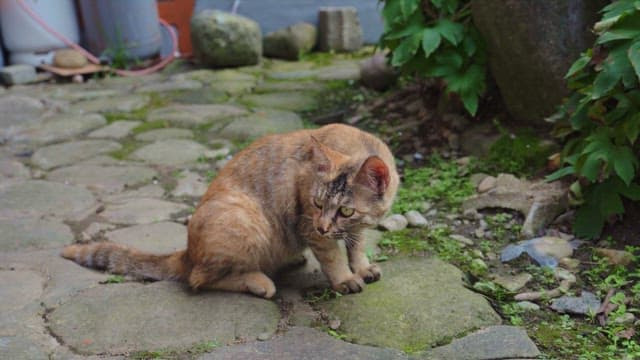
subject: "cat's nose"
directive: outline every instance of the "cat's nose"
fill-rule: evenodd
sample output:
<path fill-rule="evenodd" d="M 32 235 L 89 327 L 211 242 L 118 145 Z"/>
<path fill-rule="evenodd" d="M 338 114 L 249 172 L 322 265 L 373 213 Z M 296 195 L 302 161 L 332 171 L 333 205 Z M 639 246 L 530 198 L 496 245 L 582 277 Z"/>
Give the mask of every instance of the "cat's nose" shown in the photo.
<path fill-rule="evenodd" d="M 330 228 L 326 227 L 319 226 L 315 229 L 322 235 L 326 234 L 329 230 L 329 229 Z"/>

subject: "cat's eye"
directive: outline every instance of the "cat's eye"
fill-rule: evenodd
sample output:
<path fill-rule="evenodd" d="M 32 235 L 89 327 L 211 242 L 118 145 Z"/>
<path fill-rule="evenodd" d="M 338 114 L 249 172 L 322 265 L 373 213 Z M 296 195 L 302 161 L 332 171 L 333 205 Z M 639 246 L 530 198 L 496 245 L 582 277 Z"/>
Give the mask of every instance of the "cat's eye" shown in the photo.
<path fill-rule="evenodd" d="M 340 207 L 339 210 L 340 215 L 344 217 L 349 217 L 353 215 L 355 211 L 355 209 L 354 208 L 344 207 Z"/>
<path fill-rule="evenodd" d="M 313 201 L 313 203 L 317 208 L 322 209 L 323 205 L 319 198 L 315 198 L 314 196 Z"/>

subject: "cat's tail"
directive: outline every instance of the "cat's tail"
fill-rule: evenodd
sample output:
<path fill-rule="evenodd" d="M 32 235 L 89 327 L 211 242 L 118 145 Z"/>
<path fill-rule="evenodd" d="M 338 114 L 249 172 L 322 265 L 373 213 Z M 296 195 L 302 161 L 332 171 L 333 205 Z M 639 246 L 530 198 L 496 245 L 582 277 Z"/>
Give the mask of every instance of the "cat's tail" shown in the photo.
<path fill-rule="evenodd" d="M 105 270 L 113 274 L 130 275 L 140 279 L 161 280 L 179 280 L 183 281 L 188 277 L 189 273 L 186 250 L 178 251 L 170 254 L 160 255 L 145 253 L 127 246 L 110 242 L 98 242 L 89 244 L 77 244 L 66 246 L 61 254 L 64 258 L 72 260 L 81 265 L 91 268 Z"/>

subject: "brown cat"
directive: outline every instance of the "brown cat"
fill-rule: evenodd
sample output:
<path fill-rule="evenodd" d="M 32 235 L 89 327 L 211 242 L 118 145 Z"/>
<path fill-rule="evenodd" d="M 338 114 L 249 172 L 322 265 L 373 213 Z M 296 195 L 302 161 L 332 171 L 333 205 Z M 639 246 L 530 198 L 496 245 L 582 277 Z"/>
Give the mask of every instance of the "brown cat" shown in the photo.
<path fill-rule="evenodd" d="M 362 229 L 375 225 L 391 206 L 399 181 L 392 154 L 384 143 L 372 135 L 345 125 L 329 125 L 321 128 L 263 137 L 236 155 L 220 172 L 202 198 L 188 225 L 188 249 L 165 255 L 147 254 L 126 246 L 107 242 L 66 246 L 61 255 L 85 266 L 106 270 L 118 274 L 128 274 L 147 279 L 171 279 L 188 282 L 193 289 L 201 288 L 248 292 L 270 299 L 276 290 L 270 276 L 308 246 L 317 257 L 334 290 L 344 293 L 360 292 L 366 283 L 377 281 L 381 275 L 379 266 L 370 264 L 364 253 L 361 235 Z M 346 242 L 348 260 L 340 250 L 337 242 L 340 238 Z"/>

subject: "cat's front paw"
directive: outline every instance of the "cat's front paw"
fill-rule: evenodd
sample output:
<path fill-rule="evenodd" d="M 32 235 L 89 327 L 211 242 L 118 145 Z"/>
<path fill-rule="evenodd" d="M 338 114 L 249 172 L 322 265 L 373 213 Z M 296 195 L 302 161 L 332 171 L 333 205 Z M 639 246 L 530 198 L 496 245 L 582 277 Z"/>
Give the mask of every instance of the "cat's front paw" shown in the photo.
<path fill-rule="evenodd" d="M 342 294 L 357 293 L 361 292 L 365 288 L 365 284 L 362 279 L 362 278 L 357 275 L 353 275 L 342 282 L 335 284 L 333 284 L 332 287 L 334 290 Z"/>
<path fill-rule="evenodd" d="M 380 267 L 376 264 L 372 264 L 367 267 L 359 270 L 358 272 L 357 270 L 357 275 L 361 277 L 364 282 L 368 284 L 379 280 L 381 277 L 381 271 Z"/>

